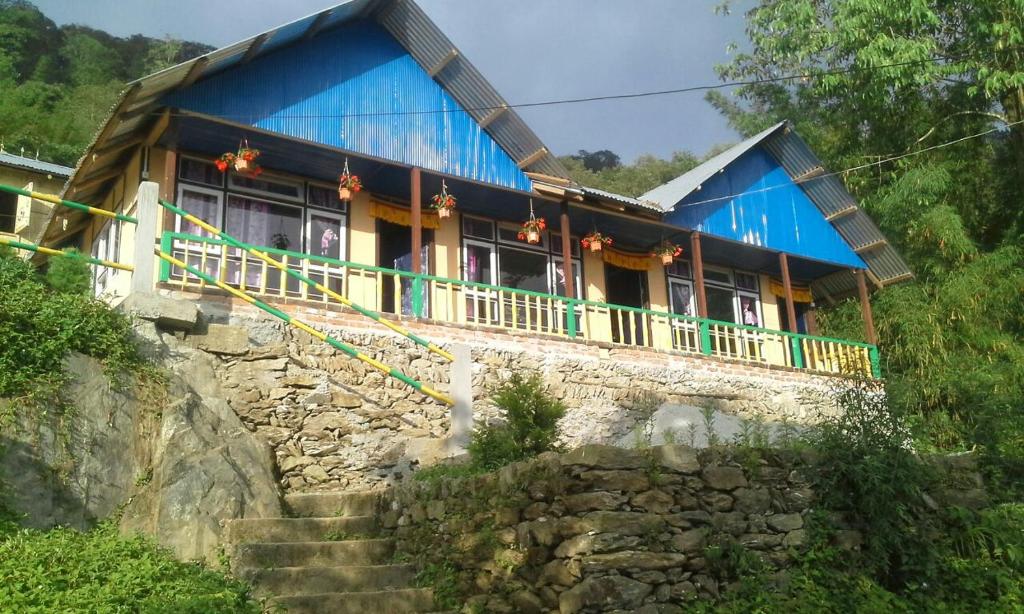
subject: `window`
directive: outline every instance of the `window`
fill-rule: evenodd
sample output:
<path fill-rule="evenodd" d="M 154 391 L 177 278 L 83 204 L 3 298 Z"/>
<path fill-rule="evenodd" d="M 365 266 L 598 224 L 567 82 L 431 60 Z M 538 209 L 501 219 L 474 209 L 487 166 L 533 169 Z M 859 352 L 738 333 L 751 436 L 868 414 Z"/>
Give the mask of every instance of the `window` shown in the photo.
<path fill-rule="evenodd" d="M 232 172 L 228 174 L 228 185 L 230 189 L 283 199 L 292 201 L 303 202 L 303 186 L 301 182 L 265 175 L 253 177 Z"/>
<path fill-rule="evenodd" d="M 691 316 L 695 315 L 694 296 L 692 284 L 688 281 L 670 278 L 669 282 L 670 302 L 670 310 L 675 314 Z"/>
<path fill-rule="evenodd" d="M 681 260 L 674 260 L 672 264 L 665 268 L 669 276 L 685 278 L 692 278 L 692 273 L 689 261 Z"/>
<path fill-rule="evenodd" d="M 302 251 L 303 229 L 301 208 L 231 194 L 228 196 L 226 225 L 225 229 L 228 234 L 245 243 L 282 250 Z"/>
<path fill-rule="evenodd" d="M 548 232 L 544 231 L 540 233 L 540 243 L 536 244 L 530 244 L 525 241 L 519 239 L 518 236 L 521 227 L 517 225 L 504 223 L 498 223 L 498 238 L 500 242 L 509 243 L 513 243 L 525 249 L 530 249 L 542 251 L 547 251 L 549 246 L 548 237 Z"/>
<path fill-rule="evenodd" d="M 562 254 L 561 234 L 551 233 L 551 239 L 552 251 L 558 254 Z M 578 258 L 580 255 L 580 242 L 573 237 L 570 241 L 570 252 L 573 258 Z"/>
<path fill-rule="evenodd" d="M 347 210 L 346 203 L 338 198 L 337 188 L 333 187 L 313 184 L 310 184 L 307 189 L 307 204 L 317 207 L 344 212 Z"/>
<path fill-rule="evenodd" d="M 547 272 L 548 259 L 545 254 L 501 246 L 499 250 L 499 286 L 543 293 L 549 293 L 549 288 Z"/>
<path fill-rule="evenodd" d="M 737 288 L 754 292 L 757 292 L 758 288 L 758 281 L 756 275 L 748 272 L 736 271 L 735 275 Z"/>
<path fill-rule="evenodd" d="M 762 326 L 762 320 L 760 316 L 760 308 L 757 295 L 755 295 L 739 291 L 737 299 L 739 323 L 749 326 L 753 326 L 758 327 Z"/>
<path fill-rule="evenodd" d="M 13 233 L 15 228 L 17 213 L 18 199 L 17 195 L 9 193 L 3 192 L 0 195 L 0 232 Z"/>
<path fill-rule="evenodd" d="M 707 306 L 707 317 L 713 320 L 728 322 L 736 322 L 734 306 L 734 290 L 706 284 L 705 291 Z"/>
<path fill-rule="evenodd" d="M 473 237 L 490 240 L 494 240 L 494 226 L 493 222 L 463 215 L 463 233 L 468 237 Z"/>
<path fill-rule="evenodd" d="M 709 282 L 727 285 L 732 288 L 733 282 L 732 272 L 730 270 L 704 265 L 704 277 L 706 282 Z"/>
<path fill-rule="evenodd" d="M 221 227 L 223 193 L 220 191 L 186 185 L 182 185 L 179 189 L 178 205 L 196 217 L 216 227 Z M 179 216 L 175 216 L 175 228 L 177 232 L 201 236 L 211 236 L 206 231 Z"/>
<path fill-rule="evenodd" d="M 222 187 L 224 182 L 223 175 L 212 162 L 194 158 L 183 157 L 180 164 L 179 177 L 186 181 L 216 187 Z"/>
<path fill-rule="evenodd" d="M 309 209 L 307 213 L 307 227 L 306 231 L 307 243 L 306 253 L 341 260 L 345 260 L 345 225 L 343 216 L 332 212 L 325 212 Z"/>

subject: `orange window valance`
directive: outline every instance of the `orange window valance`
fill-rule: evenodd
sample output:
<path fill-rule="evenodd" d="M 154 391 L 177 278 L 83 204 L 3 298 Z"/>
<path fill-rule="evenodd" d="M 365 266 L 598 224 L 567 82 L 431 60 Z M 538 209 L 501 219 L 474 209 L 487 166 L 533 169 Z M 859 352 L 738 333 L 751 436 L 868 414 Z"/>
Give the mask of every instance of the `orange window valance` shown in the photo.
<path fill-rule="evenodd" d="M 793 298 L 794 302 L 811 303 L 814 301 L 809 287 L 803 286 L 792 285 Z M 772 294 L 781 297 L 785 297 L 785 290 L 782 282 L 773 278 L 769 279 L 769 287 Z"/>
<path fill-rule="evenodd" d="M 379 219 L 395 224 L 410 227 L 412 226 L 411 217 L 411 212 L 409 209 L 371 200 L 370 207 L 370 216 Z M 440 228 L 440 221 L 436 213 L 431 210 L 424 210 L 421 216 L 422 227 L 429 229 L 436 229 Z"/>
<path fill-rule="evenodd" d="M 646 271 L 650 268 L 651 258 L 650 254 L 633 254 L 605 247 L 602 251 L 604 262 L 616 266 L 627 269 L 641 271 Z"/>

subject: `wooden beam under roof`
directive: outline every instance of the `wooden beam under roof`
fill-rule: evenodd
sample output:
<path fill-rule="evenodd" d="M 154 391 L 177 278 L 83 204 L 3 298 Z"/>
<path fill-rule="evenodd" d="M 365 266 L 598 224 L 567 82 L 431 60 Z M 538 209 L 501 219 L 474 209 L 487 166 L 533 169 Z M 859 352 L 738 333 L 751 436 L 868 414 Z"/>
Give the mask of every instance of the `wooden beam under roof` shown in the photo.
<path fill-rule="evenodd" d="M 546 147 L 542 147 L 525 158 L 517 162 L 517 166 L 521 169 L 525 168 L 538 161 L 549 153 Z"/>
<path fill-rule="evenodd" d="M 831 222 L 835 220 L 849 215 L 854 213 L 859 210 L 858 205 L 852 204 L 847 207 L 826 216 L 826 221 Z"/>
<path fill-rule="evenodd" d="M 884 246 L 888 244 L 888 241 L 884 238 L 882 238 L 867 244 L 858 247 L 854 250 L 857 254 L 861 254 L 875 249 Z"/>
<path fill-rule="evenodd" d="M 303 35 L 303 40 L 308 40 L 314 37 L 322 28 L 333 12 L 333 8 L 324 11 L 317 15 L 317 16 Z"/>
<path fill-rule="evenodd" d="M 83 181 L 76 184 L 73 188 L 73 192 L 77 193 L 82 192 L 90 188 L 104 183 L 121 175 L 125 171 L 118 165 L 93 175 L 86 175 Z"/>
<path fill-rule="evenodd" d="M 891 285 L 905 281 L 907 281 L 914 278 L 913 273 L 904 273 L 895 277 L 884 280 L 880 280 L 882 284 L 886 286 Z"/>
<path fill-rule="evenodd" d="M 210 61 L 208 56 L 203 56 L 196 60 L 190 68 L 184 77 L 175 87 L 175 89 L 180 89 L 187 88 L 198 80 L 201 76 L 203 71 Z"/>
<path fill-rule="evenodd" d="M 428 70 L 429 76 L 433 78 L 439 73 L 452 61 L 457 58 L 459 54 L 458 50 L 453 48 L 436 64 Z"/>
<path fill-rule="evenodd" d="M 797 184 L 808 181 L 824 174 L 825 174 L 825 169 L 819 165 L 793 179 L 794 183 L 798 183 Z"/>
<path fill-rule="evenodd" d="M 92 222 L 92 216 L 85 216 L 84 219 L 78 219 L 74 225 L 69 225 L 68 229 L 64 230 L 59 234 L 54 237 L 47 240 L 46 242 L 52 246 L 56 245 L 86 229 Z"/>
<path fill-rule="evenodd" d="M 252 43 L 250 44 L 245 53 L 239 62 L 240 66 L 246 64 L 254 59 L 266 42 L 270 39 L 271 35 L 270 33 L 263 33 L 253 39 Z"/>
<path fill-rule="evenodd" d="M 145 138 L 144 142 L 147 147 L 150 147 L 157 142 L 169 125 L 170 119 L 170 108 L 165 108 L 149 133 Z"/>
<path fill-rule="evenodd" d="M 485 128 L 496 120 L 509 110 L 508 105 L 503 105 L 500 107 L 496 108 L 489 113 L 477 123 L 481 128 Z"/>
<path fill-rule="evenodd" d="M 138 145 L 145 141 L 145 136 L 139 135 L 133 135 L 129 134 L 119 139 L 110 141 L 102 147 L 97 148 L 94 152 L 94 156 L 101 157 L 111 153 L 115 153 Z"/>

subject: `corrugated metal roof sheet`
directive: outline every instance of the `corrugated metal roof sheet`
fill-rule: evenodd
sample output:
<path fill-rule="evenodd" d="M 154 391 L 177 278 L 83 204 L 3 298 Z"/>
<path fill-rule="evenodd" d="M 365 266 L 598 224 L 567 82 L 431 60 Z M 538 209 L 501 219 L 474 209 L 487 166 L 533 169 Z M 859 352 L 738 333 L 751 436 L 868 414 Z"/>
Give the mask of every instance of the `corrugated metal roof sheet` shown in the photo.
<path fill-rule="evenodd" d="M 65 178 L 70 176 L 74 170 L 71 168 L 44 161 L 24 157 L 6 152 L 0 151 L 0 165 L 11 166 Z"/>
<path fill-rule="evenodd" d="M 619 203 L 633 207 L 659 213 L 661 213 L 661 209 L 654 203 L 633 198 L 595 188 L 580 186 L 579 188 L 583 193 L 586 196 Z"/>
<path fill-rule="evenodd" d="M 491 112 L 480 107 L 499 108 L 508 105 L 505 101 L 412 0 L 348 0 L 335 6 L 135 81 L 123 93 L 89 149 L 79 162 L 68 188 L 84 177 L 81 171 L 90 176 L 99 176 L 108 168 L 124 162 L 128 152 L 103 166 L 91 159 L 94 150 L 113 137 L 106 125 L 129 116 L 131 124 L 117 127 L 115 134 L 138 133 L 152 125 L 157 119 L 162 99 L 166 94 L 301 40 L 317 32 L 329 30 L 350 20 L 369 16 L 383 25 L 428 73 L 454 52 L 454 56 L 434 77 L 471 116 L 480 121 Z M 502 113 L 504 119 L 484 128 L 516 162 L 530 161 L 523 169 L 565 178 L 568 173 L 513 110 Z M 74 195 L 84 200 L 102 196 L 110 183 L 106 181 Z"/>
<path fill-rule="evenodd" d="M 694 191 L 700 188 L 703 183 L 775 132 L 787 124 L 781 122 L 731 148 L 709 159 L 682 175 L 641 195 L 639 199 L 656 203 L 665 211 L 670 211 L 680 202 Z"/>

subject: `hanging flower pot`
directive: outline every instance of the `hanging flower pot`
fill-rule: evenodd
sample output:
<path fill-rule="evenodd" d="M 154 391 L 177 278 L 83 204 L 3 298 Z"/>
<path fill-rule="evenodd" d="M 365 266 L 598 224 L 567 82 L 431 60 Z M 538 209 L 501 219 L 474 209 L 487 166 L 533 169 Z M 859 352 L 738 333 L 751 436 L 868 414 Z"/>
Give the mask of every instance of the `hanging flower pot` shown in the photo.
<path fill-rule="evenodd" d="M 431 208 L 437 212 L 439 218 L 448 218 L 452 216 L 452 211 L 456 205 L 456 198 L 447 192 L 447 188 L 446 183 L 442 179 L 442 189 L 440 193 L 434 195 L 431 199 Z"/>
<path fill-rule="evenodd" d="M 668 241 L 664 241 L 653 251 L 652 256 L 660 258 L 661 262 L 664 266 L 670 266 L 673 262 L 675 258 L 682 254 L 683 248 Z"/>
<path fill-rule="evenodd" d="M 241 173 L 250 174 L 255 176 L 260 174 L 263 170 L 254 161 L 262 154 L 259 150 L 245 146 L 240 148 L 234 158 L 234 167 L 237 172 Z"/>
<path fill-rule="evenodd" d="M 362 185 L 358 176 L 347 172 L 347 161 L 346 163 L 346 171 L 341 174 L 339 178 L 339 198 L 343 201 L 348 201 L 352 199 L 353 194 L 362 190 Z"/>
<path fill-rule="evenodd" d="M 214 161 L 216 167 L 221 173 L 225 173 L 230 167 L 234 166 L 236 154 L 229 152 L 222 154 L 221 157 Z"/>
<path fill-rule="evenodd" d="M 531 218 L 523 224 L 517 236 L 518 240 L 524 240 L 530 244 L 536 244 L 540 243 L 541 237 L 541 232 L 546 229 L 546 221 L 542 218 L 533 217 L 531 213 Z"/>
<path fill-rule="evenodd" d="M 589 248 L 591 252 L 600 252 L 605 245 L 610 246 L 612 245 L 613 241 L 611 237 L 603 235 L 597 231 L 593 231 L 581 239 L 581 245 L 585 248 Z"/>

